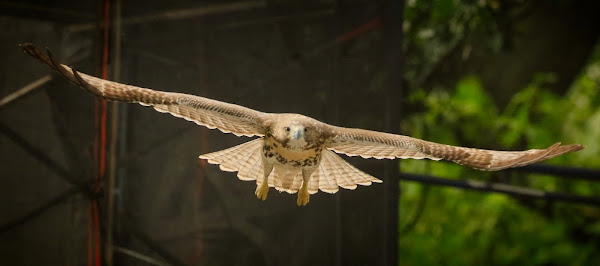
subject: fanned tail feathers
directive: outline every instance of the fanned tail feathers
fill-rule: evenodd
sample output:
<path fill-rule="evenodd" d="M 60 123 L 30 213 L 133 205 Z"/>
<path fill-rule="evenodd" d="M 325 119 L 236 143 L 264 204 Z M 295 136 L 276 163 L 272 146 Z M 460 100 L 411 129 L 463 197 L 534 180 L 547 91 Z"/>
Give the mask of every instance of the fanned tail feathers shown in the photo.
<path fill-rule="evenodd" d="M 313 194 L 317 192 L 317 187 L 322 191 L 329 193 L 336 193 L 340 187 L 347 189 L 353 190 L 359 185 L 367 186 L 374 182 L 377 183 L 381 183 L 382 181 L 356 168 L 347 162 L 330 150 L 324 150 L 322 154 L 322 159 L 320 165 L 313 174 L 309 182 L 309 193 Z"/>
<path fill-rule="evenodd" d="M 367 186 L 374 182 L 381 183 L 382 181 L 359 170 L 341 158 L 330 150 L 323 150 L 322 159 L 319 166 L 313 173 L 308 184 L 308 190 L 310 194 L 315 194 L 319 190 L 329 193 L 336 193 L 340 187 L 352 190 L 356 188 L 358 184 Z M 264 171 L 262 163 L 262 155 L 263 139 L 259 138 L 230 148 L 212 153 L 201 155 L 200 159 L 207 159 L 210 164 L 218 164 L 221 170 L 231 172 L 237 171 L 238 178 L 245 181 L 256 180 L 257 185 L 261 184 L 263 179 Z M 291 194 L 297 193 L 303 182 L 302 173 L 300 168 L 288 167 L 276 164 L 268 179 L 269 186 L 273 187 L 279 191 L 284 191 Z"/>
<path fill-rule="evenodd" d="M 227 149 L 198 156 L 202 159 L 207 159 L 209 163 L 219 165 L 221 170 L 231 172 L 238 172 L 239 179 L 244 181 L 255 180 L 260 171 L 261 175 L 263 172 L 261 158 L 261 150 L 263 143 L 262 139 L 259 138 Z"/>

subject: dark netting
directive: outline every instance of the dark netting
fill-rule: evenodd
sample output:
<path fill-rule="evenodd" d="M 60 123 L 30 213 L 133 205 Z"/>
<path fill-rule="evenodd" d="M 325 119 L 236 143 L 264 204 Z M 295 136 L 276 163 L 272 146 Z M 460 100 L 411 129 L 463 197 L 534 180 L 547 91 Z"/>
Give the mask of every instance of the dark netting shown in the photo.
<path fill-rule="evenodd" d="M 400 180 L 503 193 L 522 199 L 565 201 L 600 206 L 599 198 L 518 187 L 494 180 L 473 182 L 398 172 L 400 160 L 383 161 L 344 157 L 348 162 L 385 182 L 331 194 L 320 192 L 311 196 L 310 205 L 296 207 L 296 196 L 271 190 L 265 202 L 255 199 L 256 182 L 239 181 L 235 173 L 221 171 L 218 167 L 198 159 L 198 155 L 225 149 L 251 139 L 204 128 L 141 105 L 109 102 L 106 106 L 89 93 L 79 89 L 22 53 L 17 44 L 28 42 L 51 49 L 58 59 L 88 74 L 143 87 L 198 95 L 267 112 L 303 114 L 330 124 L 399 133 L 402 117 L 415 106 L 406 105 L 407 89 L 417 85 L 403 79 L 405 66 L 415 63 L 405 58 L 403 32 L 404 1 L 153 1 L 106 0 L 102 1 L 5 1 L 0 4 L 0 49 L 4 51 L 0 69 L 0 201 L 0 265 L 93 265 L 97 263 L 123 265 L 393 265 L 402 260 L 398 244 Z M 526 171 L 599 180 L 599 172 L 590 169 L 531 167 L 510 172 Z M 421 73 L 448 73 L 448 66 L 442 64 Z M 425 77 L 420 85 L 432 87 L 436 78 Z"/>

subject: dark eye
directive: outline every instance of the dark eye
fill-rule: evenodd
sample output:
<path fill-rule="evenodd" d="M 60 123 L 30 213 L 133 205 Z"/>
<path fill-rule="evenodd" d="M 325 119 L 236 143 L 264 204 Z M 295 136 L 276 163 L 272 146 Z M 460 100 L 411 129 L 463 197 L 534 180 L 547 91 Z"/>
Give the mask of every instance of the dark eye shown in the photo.
<path fill-rule="evenodd" d="M 304 132 L 307 132 L 308 130 L 308 128 L 304 128 Z"/>
<path fill-rule="evenodd" d="M 290 128 L 289 127 L 285 127 L 284 129 L 286 132 L 290 132 Z"/>

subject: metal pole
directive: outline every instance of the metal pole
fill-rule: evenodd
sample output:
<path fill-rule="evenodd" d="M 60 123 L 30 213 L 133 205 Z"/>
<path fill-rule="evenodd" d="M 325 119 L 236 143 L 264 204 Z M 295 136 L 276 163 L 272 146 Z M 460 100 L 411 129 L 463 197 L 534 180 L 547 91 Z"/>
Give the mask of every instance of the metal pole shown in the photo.
<path fill-rule="evenodd" d="M 107 205 L 106 218 L 105 262 L 107 266 L 113 266 L 113 248 L 114 226 L 115 204 L 115 190 L 117 170 L 117 147 L 119 131 L 119 103 L 115 102 L 111 102 L 110 138 L 108 160 L 109 160 L 108 167 L 108 182 L 106 190 Z M 116 0 L 114 8 L 114 44 L 113 74 L 112 81 L 120 82 L 121 50 L 121 14 L 122 0 Z"/>
<path fill-rule="evenodd" d="M 52 80 L 52 76 L 50 75 L 46 75 L 41 78 L 34 81 L 20 89 L 16 91 L 1 99 L 0 100 L 0 109 L 4 108 L 10 104 L 34 91 L 39 88 L 43 85 Z"/>
<path fill-rule="evenodd" d="M 491 183 L 473 180 L 458 180 L 448 179 L 431 176 L 417 174 L 401 173 L 398 179 L 417 182 L 428 184 L 466 189 L 487 192 L 495 192 L 513 196 L 537 199 L 568 202 L 596 206 L 600 206 L 600 197 L 588 197 L 563 193 L 546 191 L 509 185 L 498 183 Z"/>
<path fill-rule="evenodd" d="M 385 104 L 385 128 L 387 132 L 395 133 L 399 133 L 400 129 L 400 117 L 402 97 L 403 69 L 403 24 L 404 4 L 404 0 L 384 0 L 381 6 L 383 27 L 385 38 L 385 69 L 386 73 L 385 88 L 386 93 Z M 383 265 L 396 265 L 398 261 L 398 203 L 400 195 L 400 190 L 399 183 L 395 178 L 399 172 L 399 161 L 390 161 L 385 163 L 384 174 L 385 181 L 384 186 L 384 215 L 385 225 L 383 229 L 384 238 Z"/>

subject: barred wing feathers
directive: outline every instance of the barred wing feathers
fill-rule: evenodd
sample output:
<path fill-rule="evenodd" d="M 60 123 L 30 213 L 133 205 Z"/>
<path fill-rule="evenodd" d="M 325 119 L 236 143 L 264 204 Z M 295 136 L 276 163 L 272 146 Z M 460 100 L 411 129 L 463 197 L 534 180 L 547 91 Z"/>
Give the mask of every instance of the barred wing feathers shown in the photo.
<path fill-rule="evenodd" d="M 493 171 L 522 166 L 549 159 L 567 153 L 580 150 L 585 147 L 579 144 L 565 145 L 555 144 L 545 149 L 534 149 L 523 151 L 502 151 L 468 148 L 435 143 L 405 136 L 360 129 L 354 129 L 332 126 L 333 136 L 326 145 L 327 148 L 336 152 L 350 156 L 360 156 L 364 158 L 389 159 L 400 158 L 424 159 L 439 160 L 443 159 L 480 170 Z"/>
<path fill-rule="evenodd" d="M 44 63 L 75 84 L 102 98 L 109 100 L 128 102 L 136 102 L 145 106 L 151 106 L 159 112 L 168 113 L 206 127 L 212 129 L 216 128 L 225 133 L 232 133 L 238 136 L 263 136 L 265 131 L 264 123 L 269 118 L 269 114 L 250 109 L 245 107 L 187 94 L 158 91 L 109 81 L 78 72 L 70 67 L 59 63 L 50 52 L 44 53 L 32 44 L 21 44 L 24 51 Z"/>

